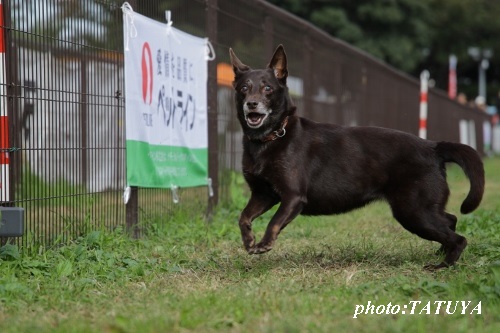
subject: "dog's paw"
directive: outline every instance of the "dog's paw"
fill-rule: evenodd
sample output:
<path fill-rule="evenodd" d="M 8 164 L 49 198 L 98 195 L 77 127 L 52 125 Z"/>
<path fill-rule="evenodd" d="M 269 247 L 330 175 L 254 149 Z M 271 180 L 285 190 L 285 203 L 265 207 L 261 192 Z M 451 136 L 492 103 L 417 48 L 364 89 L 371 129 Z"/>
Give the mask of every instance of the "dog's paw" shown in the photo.
<path fill-rule="evenodd" d="M 248 250 L 249 255 L 250 254 L 261 254 L 270 251 L 272 248 L 272 244 L 262 244 L 260 243 L 253 247 Z"/>
<path fill-rule="evenodd" d="M 443 268 L 447 268 L 451 266 L 444 262 L 440 262 L 442 263 L 435 265 L 437 264 L 429 264 L 424 266 L 424 269 L 430 271 L 435 271 Z"/>
<path fill-rule="evenodd" d="M 252 246 L 248 245 L 244 245 L 245 250 L 250 254 L 253 254 L 251 253 L 254 248 L 254 244 L 250 245 Z"/>
<path fill-rule="evenodd" d="M 249 252 L 255 247 L 255 239 L 253 238 L 249 238 L 251 239 L 244 240 L 243 244 L 246 251 Z"/>

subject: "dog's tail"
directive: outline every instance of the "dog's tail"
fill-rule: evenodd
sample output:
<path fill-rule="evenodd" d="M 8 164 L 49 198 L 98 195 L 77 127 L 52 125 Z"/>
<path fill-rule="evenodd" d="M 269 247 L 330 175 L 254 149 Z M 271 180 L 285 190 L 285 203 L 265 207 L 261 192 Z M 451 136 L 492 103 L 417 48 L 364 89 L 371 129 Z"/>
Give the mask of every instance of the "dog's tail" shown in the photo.
<path fill-rule="evenodd" d="M 459 165 L 464 171 L 470 182 L 470 189 L 468 194 L 461 206 L 461 213 L 466 214 L 475 210 L 479 205 L 482 199 L 484 191 L 485 180 L 483 163 L 477 151 L 469 146 L 462 144 L 447 142 L 439 142 L 436 147 L 437 152 L 444 162 L 453 162 Z"/>

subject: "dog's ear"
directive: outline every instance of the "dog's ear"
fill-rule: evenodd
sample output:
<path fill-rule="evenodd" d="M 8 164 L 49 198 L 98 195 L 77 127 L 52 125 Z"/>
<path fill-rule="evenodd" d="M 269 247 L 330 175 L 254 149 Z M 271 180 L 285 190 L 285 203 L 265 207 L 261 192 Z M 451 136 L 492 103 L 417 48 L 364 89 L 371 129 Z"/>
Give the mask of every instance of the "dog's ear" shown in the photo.
<path fill-rule="evenodd" d="M 229 50 L 229 51 L 231 62 L 233 67 L 234 75 L 235 73 L 235 78 L 239 75 L 246 71 L 250 70 L 250 67 L 242 63 L 235 54 L 231 47 Z"/>
<path fill-rule="evenodd" d="M 286 56 L 283 45 L 280 44 L 277 48 L 268 66 L 268 68 L 272 69 L 277 79 L 282 81 L 286 84 L 286 79 L 288 75 L 287 65 L 287 61 Z"/>

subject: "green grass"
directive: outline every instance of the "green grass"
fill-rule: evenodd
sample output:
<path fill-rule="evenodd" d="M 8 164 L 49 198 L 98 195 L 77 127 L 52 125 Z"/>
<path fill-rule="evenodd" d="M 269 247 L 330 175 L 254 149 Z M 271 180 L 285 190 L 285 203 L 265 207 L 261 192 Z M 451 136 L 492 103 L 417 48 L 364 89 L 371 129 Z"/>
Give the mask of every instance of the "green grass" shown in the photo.
<path fill-rule="evenodd" d="M 402 229 L 391 217 L 390 209 L 382 202 L 344 215 L 327 217 L 299 217 L 283 231 L 273 250 L 261 256 L 248 256 L 242 248 L 237 222 L 238 215 L 247 197 L 240 178 L 235 179 L 234 202 L 218 208 L 211 222 L 207 223 L 197 210 L 183 207 L 169 216 L 153 218 L 144 223 L 145 236 L 139 240 L 130 240 L 120 228 L 113 231 L 94 231 L 67 245 L 40 250 L 33 254 L 21 254 L 16 247 L 6 245 L 0 249 L 0 332 L 336 332 L 498 332 L 500 326 L 500 158 L 486 160 L 487 186 L 482 206 L 472 214 L 459 217 L 458 231 L 468 238 L 469 244 L 456 266 L 436 272 L 425 271 L 421 267 L 430 262 L 438 262 L 441 258 L 434 254 L 439 245 L 422 240 Z M 448 178 L 453 192 L 449 205 L 449 212 L 456 213 L 468 190 L 468 183 L 459 168 L 449 166 Z M 411 308 L 412 301 L 422 301 L 413 314 L 363 314 L 353 318 L 356 305 L 406 305 Z M 446 304 L 437 315 L 435 301 L 471 301 L 464 315 L 460 305 L 454 314 L 446 314 Z M 255 222 L 256 234 L 261 237 L 272 211 Z M 424 306 L 432 301 L 428 315 Z M 481 315 L 476 309 L 481 301 Z"/>

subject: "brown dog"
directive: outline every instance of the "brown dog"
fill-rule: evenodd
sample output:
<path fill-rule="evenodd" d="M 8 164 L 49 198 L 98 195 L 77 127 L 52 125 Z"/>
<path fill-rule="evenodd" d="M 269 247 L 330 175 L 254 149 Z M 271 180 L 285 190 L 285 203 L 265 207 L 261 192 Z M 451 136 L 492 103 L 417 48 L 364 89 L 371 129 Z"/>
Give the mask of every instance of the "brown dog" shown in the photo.
<path fill-rule="evenodd" d="M 445 162 L 454 162 L 461 166 L 471 183 L 470 192 L 461 206 L 461 213 L 468 213 L 477 208 L 481 201 L 484 189 L 484 170 L 480 155 L 471 147 L 457 143 L 428 141 L 400 131 L 374 127 L 346 127 L 330 124 L 317 123 L 297 116 L 286 86 L 287 74 L 287 61 L 283 46 L 279 45 L 267 68 L 254 70 L 240 61 L 230 48 L 230 54 L 235 76 L 234 84 L 237 110 L 237 115 L 244 132 L 243 174 L 251 190 L 250 200 L 242 212 L 239 221 L 244 246 L 251 255 L 270 251 L 279 234 L 298 214 L 313 215 L 338 214 L 361 207 L 372 201 L 382 199 L 389 203 L 394 217 L 404 228 L 425 239 L 439 242 L 446 255 L 444 261 L 437 265 L 427 265 L 430 270 L 454 265 L 468 243 L 464 237 L 455 233 L 457 217 L 444 211 L 450 193 L 446 177 Z M 278 203 L 282 203 L 268 225 L 262 240 L 256 244 L 251 228 L 252 221 Z"/>

